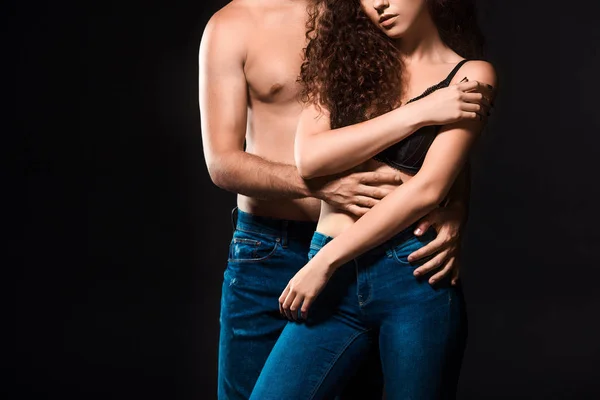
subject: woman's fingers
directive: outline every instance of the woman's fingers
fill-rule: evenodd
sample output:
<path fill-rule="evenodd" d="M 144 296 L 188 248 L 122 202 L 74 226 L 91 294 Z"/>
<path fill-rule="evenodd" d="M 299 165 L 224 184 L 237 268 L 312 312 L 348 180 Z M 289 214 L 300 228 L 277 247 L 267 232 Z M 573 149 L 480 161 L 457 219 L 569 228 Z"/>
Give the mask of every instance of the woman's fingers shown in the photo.
<path fill-rule="evenodd" d="M 302 319 L 306 320 L 310 306 L 311 306 L 313 301 L 314 301 L 314 297 L 310 296 L 307 296 L 304 300 L 304 302 L 301 309 L 301 315 Z"/>
<path fill-rule="evenodd" d="M 493 103 L 489 100 L 494 97 L 494 89 L 491 85 L 477 81 L 468 81 L 470 82 L 461 83 L 457 84 L 457 88 L 463 92 L 462 97 L 466 95 L 475 95 L 479 94 L 489 105 L 491 107 L 493 107 Z"/>
<path fill-rule="evenodd" d="M 284 311 L 284 313 L 287 319 L 291 321 L 292 317 L 290 309 L 291 305 L 294 300 L 296 296 L 296 294 L 291 290 L 290 290 L 282 306 Z"/>
<path fill-rule="evenodd" d="M 293 321 L 298 319 L 298 311 L 301 305 L 304 298 L 301 294 L 297 294 L 292 303 L 290 307 L 290 313 L 292 317 Z"/>
<path fill-rule="evenodd" d="M 457 85 L 459 90 L 466 92 L 478 91 L 484 93 L 490 93 L 495 89 L 491 85 L 474 80 L 470 80 L 463 83 L 460 83 Z"/>
<path fill-rule="evenodd" d="M 288 284 L 280 296 L 278 300 L 279 302 L 279 306 L 280 314 L 283 316 L 285 316 L 285 312 L 283 308 L 283 305 L 287 297 L 290 290 L 289 284 Z"/>
<path fill-rule="evenodd" d="M 305 296 L 292 290 L 287 286 L 279 299 L 279 305 L 280 313 L 285 316 L 289 320 L 298 320 L 299 310 L 302 319 L 306 319 L 310 307 L 314 299 L 312 296 Z"/>
<path fill-rule="evenodd" d="M 485 107 L 489 110 L 491 108 L 491 104 L 489 98 L 485 96 L 481 93 L 480 92 L 477 92 L 473 93 L 462 93 L 461 98 L 464 102 L 468 103 L 472 103 L 479 104 Z"/>
<path fill-rule="evenodd" d="M 488 116 L 489 114 L 488 110 L 485 107 L 478 104 L 468 103 L 464 103 L 462 106 L 463 111 L 468 112 L 475 113 L 479 115 L 483 118 Z"/>

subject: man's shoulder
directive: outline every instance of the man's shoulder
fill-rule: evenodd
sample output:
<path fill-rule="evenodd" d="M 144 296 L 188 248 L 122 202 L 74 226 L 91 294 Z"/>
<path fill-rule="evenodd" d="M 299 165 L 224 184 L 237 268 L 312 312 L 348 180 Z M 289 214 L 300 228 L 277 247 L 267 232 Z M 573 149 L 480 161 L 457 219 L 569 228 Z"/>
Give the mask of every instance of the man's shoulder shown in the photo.
<path fill-rule="evenodd" d="M 208 48 L 213 48 L 221 53 L 225 52 L 228 54 L 237 54 L 241 55 L 245 54 L 247 43 L 253 28 L 253 12 L 250 0 L 233 0 L 215 13 L 211 17 L 205 27 L 202 37 L 202 46 Z"/>
<path fill-rule="evenodd" d="M 249 27 L 253 20 L 258 7 L 255 2 L 248 0 L 233 0 L 223 7 L 212 16 L 208 22 L 207 27 L 218 28 L 229 28 L 239 30 Z"/>

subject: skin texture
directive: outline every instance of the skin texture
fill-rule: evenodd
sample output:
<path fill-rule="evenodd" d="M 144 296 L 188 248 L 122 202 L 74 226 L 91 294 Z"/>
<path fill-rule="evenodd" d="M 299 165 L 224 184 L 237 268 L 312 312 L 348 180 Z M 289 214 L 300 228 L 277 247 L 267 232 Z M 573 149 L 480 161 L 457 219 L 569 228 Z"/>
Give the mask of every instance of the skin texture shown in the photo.
<path fill-rule="evenodd" d="M 296 130 L 303 107 L 297 99 L 299 86 L 296 81 L 302 60 L 302 49 L 306 45 L 305 30 L 307 1 L 277 0 L 234 0 L 212 17 L 205 30 L 199 52 L 199 94 L 204 154 L 211 178 L 217 186 L 238 194 L 237 204 L 241 210 L 257 215 L 297 220 L 317 220 L 320 212 L 320 199 L 336 209 L 355 217 L 363 215 L 393 191 L 406 177 L 394 170 L 361 166 L 304 179 L 295 166 L 294 145 Z M 438 252 L 439 257 L 422 266 L 421 271 L 438 267 L 440 276 L 451 273 L 458 280 L 458 266 L 453 257 L 459 248 L 458 232 L 466 217 L 466 190 L 457 190 L 452 198 L 453 213 L 433 208 L 420 225 L 423 233 L 431 223 L 437 228 L 439 241 L 427 247 L 428 253 Z M 375 147 L 383 148 L 400 140 L 416 130 L 421 122 L 406 117 L 406 113 L 389 114 L 386 125 L 372 121 L 364 122 L 355 132 L 365 138 L 370 137 Z M 462 174 L 460 179 L 464 184 L 466 177 Z"/>
<path fill-rule="evenodd" d="M 317 231 L 335 238 L 316 254 L 309 263 L 292 278 L 280 297 L 281 311 L 294 320 L 298 309 L 305 318 L 310 306 L 336 269 L 353 258 L 380 244 L 433 210 L 447 196 L 466 162 L 469 152 L 487 120 L 478 113 L 485 109 L 479 100 L 485 97 L 485 103 L 492 103 L 495 94 L 496 74 L 492 65 L 484 61 L 471 61 L 463 65 L 448 88 L 438 90 L 422 99 L 377 118 L 408 109 L 411 115 L 419 116 L 417 125 L 431 125 L 445 122 L 426 155 L 422 168 L 416 175 L 401 174 L 403 183 L 359 219 L 329 204 L 323 204 Z M 444 45 L 430 16 L 424 0 L 362 0 L 361 4 L 371 21 L 396 42 L 403 56 L 406 89 L 402 104 L 443 78 L 462 58 Z M 304 109 L 295 142 L 301 142 L 310 138 L 312 147 L 319 148 L 338 130 L 330 130 L 328 112 L 309 106 Z M 392 168 L 363 155 L 365 160 L 361 165 L 363 171 L 387 172 Z M 297 164 L 302 165 L 304 158 L 313 159 L 315 155 L 305 146 L 296 151 Z M 312 164 L 311 174 L 321 174 L 319 162 Z M 426 252 L 424 248 L 409 257 L 411 261 Z M 439 231 L 451 236 L 457 232 L 443 227 Z M 389 14 L 397 16 L 382 23 L 381 17 Z M 466 77 L 468 82 L 457 84 Z M 351 138 L 340 138 L 341 143 Z M 435 275 L 430 281 L 440 279 Z M 422 272 L 417 270 L 415 276 Z"/>

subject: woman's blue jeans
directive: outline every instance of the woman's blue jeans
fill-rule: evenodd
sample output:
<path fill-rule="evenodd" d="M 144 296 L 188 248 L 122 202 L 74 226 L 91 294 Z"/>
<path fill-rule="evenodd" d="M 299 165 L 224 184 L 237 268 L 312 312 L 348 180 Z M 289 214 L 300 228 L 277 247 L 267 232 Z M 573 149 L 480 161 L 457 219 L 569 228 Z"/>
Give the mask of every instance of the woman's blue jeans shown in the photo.
<path fill-rule="evenodd" d="M 337 270 L 326 287 L 313 304 L 306 322 L 288 322 L 267 360 L 251 396 L 252 400 L 302 400 L 331 398 L 355 372 L 366 355 L 373 340 L 378 338 L 387 400 L 425 400 L 454 399 L 467 335 L 466 315 L 461 286 L 450 286 L 450 276 L 432 286 L 427 281 L 435 271 L 418 278 L 412 272 L 425 261 L 413 264 L 407 261 L 408 255 L 435 238 L 436 232 L 432 227 L 421 237 L 414 236 L 414 224 L 383 244 L 358 257 Z M 310 247 L 309 259 L 333 238 L 315 232 Z"/>

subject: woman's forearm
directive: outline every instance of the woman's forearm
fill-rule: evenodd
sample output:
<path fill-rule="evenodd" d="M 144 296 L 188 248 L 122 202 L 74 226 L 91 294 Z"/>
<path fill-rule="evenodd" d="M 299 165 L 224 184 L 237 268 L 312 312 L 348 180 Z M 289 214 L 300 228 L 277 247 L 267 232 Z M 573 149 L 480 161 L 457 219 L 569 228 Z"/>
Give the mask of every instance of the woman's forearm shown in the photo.
<path fill-rule="evenodd" d="M 421 107 L 416 102 L 408 105 L 398 108 L 380 116 L 354 125 L 307 134 L 297 134 L 295 144 L 295 159 L 300 175 L 307 179 L 339 173 L 354 167 L 366 161 L 385 149 L 407 137 L 426 124 Z"/>
<path fill-rule="evenodd" d="M 384 242 L 400 231 L 406 228 L 437 207 L 440 201 L 439 192 L 413 178 L 400 186 L 382 200 L 350 227 L 340 234 L 316 254 L 314 258 L 319 258 L 322 263 L 334 270 L 352 259 Z"/>
<path fill-rule="evenodd" d="M 457 177 L 444 202 L 443 201 L 443 206 L 453 208 L 459 210 L 463 217 L 461 222 L 464 224 L 468 221 L 471 181 L 471 164 L 467 161 L 460 173 Z"/>

